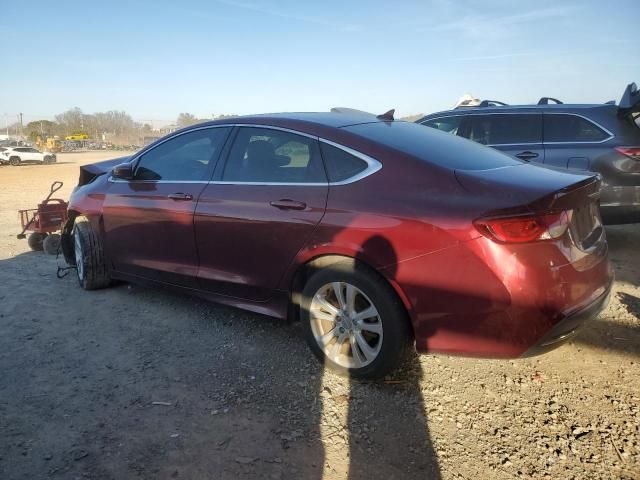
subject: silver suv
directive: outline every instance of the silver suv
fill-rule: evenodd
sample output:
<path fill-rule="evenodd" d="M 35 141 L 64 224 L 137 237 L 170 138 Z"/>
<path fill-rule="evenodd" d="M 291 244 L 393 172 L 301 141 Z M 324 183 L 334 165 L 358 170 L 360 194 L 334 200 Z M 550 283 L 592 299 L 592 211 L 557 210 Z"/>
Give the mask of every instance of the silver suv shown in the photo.
<path fill-rule="evenodd" d="M 611 102 L 604 104 L 564 104 L 556 99 L 544 97 L 535 105 L 508 105 L 498 101 L 484 100 L 473 106 L 462 105 L 453 110 L 431 114 L 419 119 L 417 123 L 455 134 L 500 150 L 525 162 L 533 162 L 556 168 L 584 170 L 600 173 L 603 179 L 601 194 L 601 210 L 605 224 L 640 222 L 640 93 L 633 82 L 626 89 L 619 103 Z"/>

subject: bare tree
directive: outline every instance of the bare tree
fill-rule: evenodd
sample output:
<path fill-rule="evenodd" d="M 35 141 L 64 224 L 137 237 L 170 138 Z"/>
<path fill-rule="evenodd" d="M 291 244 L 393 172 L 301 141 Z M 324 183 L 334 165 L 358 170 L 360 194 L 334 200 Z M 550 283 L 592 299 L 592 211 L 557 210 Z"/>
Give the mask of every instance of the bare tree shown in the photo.
<path fill-rule="evenodd" d="M 205 119 L 199 119 L 192 114 L 188 113 L 179 113 L 176 123 L 180 127 L 184 127 L 206 121 Z"/>

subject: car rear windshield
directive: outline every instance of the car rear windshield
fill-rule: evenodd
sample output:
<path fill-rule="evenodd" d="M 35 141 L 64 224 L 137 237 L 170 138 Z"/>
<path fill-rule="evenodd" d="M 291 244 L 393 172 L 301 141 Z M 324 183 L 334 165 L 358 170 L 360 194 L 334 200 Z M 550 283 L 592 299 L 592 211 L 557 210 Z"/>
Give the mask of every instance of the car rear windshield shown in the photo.
<path fill-rule="evenodd" d="M 522 162 L 488 147 L 483 146 L 471 141 L 415 123 L 398 121 L 396 122 L 381 122 L 353 125 L 345 129 L 368 139 L 385 145 L 430 163 L 443 167 L 458 170 L 484 170 L 508 166 L 520 165 Z"/>

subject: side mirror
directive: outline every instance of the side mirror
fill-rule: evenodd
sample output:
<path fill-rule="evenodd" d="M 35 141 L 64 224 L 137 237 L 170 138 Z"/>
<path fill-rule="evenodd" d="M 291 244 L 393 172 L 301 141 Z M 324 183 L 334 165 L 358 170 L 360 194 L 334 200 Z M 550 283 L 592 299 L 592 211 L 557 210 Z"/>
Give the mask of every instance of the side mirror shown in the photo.
<path fill-rule="evenodd" d="M 111 172 L 112 176 L 116 179 L 129 180 L 133 179 L 133 170 L 132 165 L 127 163 L 123 163 L 118 165 L 113 168 Z"/>

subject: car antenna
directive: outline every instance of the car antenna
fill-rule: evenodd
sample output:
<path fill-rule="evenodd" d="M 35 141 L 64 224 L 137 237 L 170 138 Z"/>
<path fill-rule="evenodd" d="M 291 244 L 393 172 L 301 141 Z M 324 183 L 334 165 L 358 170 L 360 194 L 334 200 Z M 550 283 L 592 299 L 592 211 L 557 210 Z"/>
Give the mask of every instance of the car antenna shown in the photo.
<path fill-rule="evenodd" d="M 394 117 L 395 109 L 390 109 L 390 110 L 382 114 L 378 115 L 377 116 L 378 119 L 386 121 L 394 121 Z"/>

